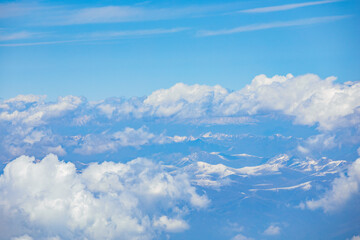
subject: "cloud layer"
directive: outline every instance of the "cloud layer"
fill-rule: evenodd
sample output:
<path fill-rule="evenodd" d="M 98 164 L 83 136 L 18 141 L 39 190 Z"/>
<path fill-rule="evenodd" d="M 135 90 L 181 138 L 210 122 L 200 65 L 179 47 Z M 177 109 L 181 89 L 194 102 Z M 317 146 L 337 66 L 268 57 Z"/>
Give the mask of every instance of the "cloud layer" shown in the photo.
<path fill-rule="evenodd" d="M 29 126 L 39 126 L 54 118 L 58 118 L 76 109 L 77 118 L 73 119 L 79 124 L 88 117 L 88 113 L 84 114 L 84 110 L 93 114 L 102 114 L 110 118 L 121 119 L 154 117 L 159 118 L 168 118 L 176 120 L 222 117 L 249 116 L 262 112 L 276 111 L 294 117 L 296 123 L 310 125 L 319 124 L 319 129 L 329 130 L 339 127 L 359 124 L 360 98 L 360 83 L 354 82 L 343 84 L 334 83 L 335 77 L 323 79 L 313 74 L 309 74 L 295 77 L 289 74 L 285 76 L 275 76 L 270 78 L 264 75 L 256 76 L 249 85 L 239 91 L 230 91 L 220 86 L 190 85 L 179 83 L 168 89 L 162 89 L 155 91 L 145 99 L 133 98 L 128 100 L 120 99 L 110 99 L 97 103 L 89 103 L 84 99 L 72 96 L 60 97 L 56 103 L 49 103 L 36 96 L 19 96 L 15 98 L 3 101 L 1 105 L 0 121 L 6 121 L 15 124 L 21 124 Z"/>
<path fill-rule="evenodd" d="M 45 96 L 21 95 L 0 102 L 0 127 L 3 133 L 0 137 L 1 145 L 0 155 L 5 161 L 23 154 L 29 154 L 43 157 L 50 152 L 63 156 L 70 151 L 85 155 L 110 152 L 116 152 L 119 148 L 128 147 L 138 147 L 148 145 L 187 141 L 193 139 L 193 136 L 173 135 L 166 134 L 166 129 L 153 131 L 146 127 L 149 123 L 153 124 L 166 123 L 215 126 L 226 125 L 259 124 L 266 115 L 292 120 L 295 124 L 311 126 L 315 126 L 322 133 L 309 139 L 297 147 L 300 152 L 307 153 L 312 149 L 320 148 L 329 149 L 340 145 L 344 139 L 356 144 L 360 142 L 355 133 L 359 131 L 360 115 L 360 83 L 354 82 L 349 82 L 342 84 L 336 83 L 334 77 L 323 79 L 316 75 L 310 74 L 295 77 L 290 75 L 268 77 L 264 75 L 256 76 L 249 85 L 237 91 L 231 91 L 220 86 L 190 85 L 179 83 L 168 89 L 160 89 L 143 98 L 134 97 L 129 99 L 117 98 L 111 98 L 96 102 L 90 102 L 82 97 L 70 96 L 60 97 L 54 102 L 47 102 Z M 342 129 L 352 129 L 353 137 L 341 139 L 335 135 Z M 114 123 L 122 124 L 123 128 L 111 130 Z M 138 122 L 137 126 L 131 126 L 133 122 Z M 69 129 L 64 131 L 59 129 Z"/>

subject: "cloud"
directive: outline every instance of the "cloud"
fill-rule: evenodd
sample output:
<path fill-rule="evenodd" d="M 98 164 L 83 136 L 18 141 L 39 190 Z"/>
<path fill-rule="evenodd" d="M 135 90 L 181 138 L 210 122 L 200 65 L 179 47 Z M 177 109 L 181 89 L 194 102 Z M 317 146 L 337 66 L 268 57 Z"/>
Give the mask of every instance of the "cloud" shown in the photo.
<path fill-rule="evenodd" d="M 36 103 L 22 111 L 17 110 L 16 108 L 19 108 L 19 106 L 12 106 L 16 109 L 11 113 L 4 111 L 0 113 L 0 120 L 8 121 L 13 122 L 24 124 L 30 126 L 36 126 L 40 125 L 45 124 L 47 120 L 63 116 L 65 114 L 78 108 L 82 101 L 80 97 L 73 96 L 59 97 L 57 103 L 51 103 L 39 102 L 40 98 L 34 98 L 32 95 L 28 96 L 19 95 L 18 97 L 5 101 L 5 103 L 14 102 L 21 102 L 30 103 L 34 102 Z"/>
<path fill-rule="evenodd" d="M 231 239 L 232 240 L 253 240 L 253 238 L 250 238 L 245 236 L 241 234 L 238 234 Z"/>
<path fill-rule="evenodd" d="M 14 47 L 31 46 L 46 45 L 61 44 L 68 43 L 83 42 L 87 42 L 90 40 L 88 39 L 72 39 L 74 40 L 69 40 L 51 41 L 31 42 L 21 43 L 8 43 L 0 44 L 0 47 Z"/>
<path fill-rule="evenodd" d="M 105 5 L 101 6 L 97 5 L 88 7 L 79 7 L 79 5 L 53 5 L 45 4 L 42 5 L 34 3 L 29 4 L 21 3 L 6 3 L 4 4 L 0 4 L 0 18 L 16 18 L 27 21 L 26 23 L 32 26 L 39 26 L 48 25 L 46 26 L 63 25 L 90 24 L 123 22 L 154 21 L 161 20 L 203 16 L 204 15 L 222 12 L 225 10 L 232 9 L 236 4 L 198 5 L 191 5 L 180 7 L 169 7 L 165 8 L 148 6 L 136 4 L 132 5 Z M 29 16 L 31 13 L 36 13 L 36 15 Z"/>
<path fill-rule="evenodd" d="M 269 236 L 278 235 L 280 234 L 280 227 L 274 225 L 270 225 L 264 232 L 265 235 L 271 235 Z"/>
<path fill-rule="evenodd" d="M 19 95 L 15 97 L 4 101 L 4 103 L 15 103 L 13 102 L 20 103 L 30 103 L 39 102 L 45 99 L 46 97 L 47 96 L 43 96 L 28 94 L 30 95 Z"/>
<path fill-rule="evenodd" d="M 37 102 L 29 106 L 16 104 L 10 105 L 13 99 L 6 100 L 1 104 L 5 105 L 0 110 L 0 121 L 5 121 L 33 126 L 45 124 L 48 120 L 60 117 L 77 109 L 79 115 L 72 117 L 72 123 L 80 124 L 89 120 L 99 118 L 94 111 L 105 115 L 111 120 L 159 118 L 196 124 L 235 124 L 252 123 L 257 121 L 249 117 L 262 112 L 282 113 L 289 116 L 293 116 L 295 123 L 311 126 L 317 124 L 320 130 L 329 131 L 341 127 L 357 126 L 359 122 L 360 108 L 360 83 L 356 82 L 343 84 L 335 83 L 336 77 L 330 77 L 323 79 L 313 74 L 308 74 L 295 77 L 290 75 L 268 77 L 264 75 L 257 75 L 250 84 L 237 91 L 230 91 L 218 85 L 214 86 L 200 85 L 188 85 L 179 83 L 168 89 L 157 90 L 144 99 L 140 98 L 122 99 L 110 99 L 92 104 L 81 98 L 72 96 L 60 97 L 56 103 Z M 327 138 L 327 147 L 334 146 L 332 135 L 320 135 L 312 140 Z M 79 119 L 87 114 L 86 119 Z M 28 96 L 30 100 L 34 96 Z"/>
<path fill-rule="evenodd" d="M 26 39 L 31 38 L 36 35 L 38 34 L 36 33 L 32 33 L 24 31 L 22 31 L 20 32 L 10 33 L 5 35 L 3 34 L 0 35 L 0 41 L 9 41 L 13 40 Z"/>
<path fill-rule="evenodd" d="M 331 190 L 327 191 L 321 199 L 315 200 L 311 200 L 306 202 L 306 207 L 312 210 L 316 209 L 321 208 L 326 212 L 336 211 L 340 208 L 352 197 L 359 194 L 360 184 L 360 157 L 350 166 L 347 172 L 347 175 L 342 174 L 339 178 L 337 178 L 332 182 L 332 186 Z"/>
<path fill-rule="evenodd" d="M 11 240 L 33 240 L 33 238 L 26 234 L 27 235 L 25 235 L 18 237 L 11 238 Z"/>
<path fill-rule="evenodd" d="M 104 131 L 102 134 L 96 135 L 89 134 L 84 137 L 79 144 L 79 148 L 75 148 L 75 152 L 86 155 L 101 153 L 109 151 L 115 152 L 119 147 L 125 147 L 129 146 L 136 147 L 150 143 L 150 141 L 154 140 L 156 141 L 155 135 L 149 132 L 143 127 L 136 130 L 132 128 L 127 127 L 122 131 L 118 131 L 112 134 L 108 134 Z"/>
<path fill-rule="evenodd" d="M 243 32 L 255 31 L 268 29 L 288 27 L 297 26 L 310 25 L 314 24 L 325 23 L 340 20 L 349 17 L 349 16 L 344 15 L 342 16 L 335 16 L 319 17 L 302 19 L 289 21 L 275 22 L 259 24 L 247 25 L 234 28 L 230 29 L 216 30 L 211 31 L 207 30 L 198 31 L 197 35 L 201 37 L 211 36 L 224 35 L 233 34 Z"/>
<path fill-rule="evenodd" d="M 167 231 L 168 232 L 181 232 L 188 229 L 189 227 L 187 223 L 184 220 L 180 219 L 170 219 L 166 216 L 161 216 L 159 219 L 155 220 L 153 225 L 156 227 L 159 227 Z"/>
<path fill-rule="evenodd" d="M 187 176 L 181 173 L 167 173 L 162 166 L 145 159 L 136 159 L 125 164 L 109 162 L 91 164 L 81 172 L 78 172 L 73 163 L 60 161 L 55 155 L 50 154 L 40 161 L 35 161 L 33 157 L 22 156 L 7 164 L 0 178 L 0 193 L 2 197 L 0 201 L 0 216 L 2 225 L 9 223 L 9 226 L 1 226 L 9 230 L 2 233 L 2 237 L 9 239 L 12 237 L 16 239 L 44 239 L 52 237 L 57 237 L 63 239 L 151 239 L 161 232 L 174 232 L 187 230 L 188 224 L 182 218 L 190 208 L 205 208 L 209 202 L 205 195 L 199 196 L 191 185 Z"/>
<path fill-rule="evenodd" d="M 103 41 L 117 39 L 127 37 L 131 37 L 152 36 L 157 35 L 178 33 L 189 29 L 187 28 L 173 28 L 169 29 L 149 29 L 135 30 L 123 31 L 101 32 L 97 32 L 80 34 L 73 39 L 68 40 L 46 41 L 35 42 L 15 43 L 6 43 L 0 44 L 0 47 L 19 47 L 26 46 L 47 45 L 60 44 L 73 43 L 90 42 L 99 41 Z M 40 34 L 22 32 L 20 33 L 12 34 L 1 36 L 0 34 L 0 41 L 5 41 L 29 38 L 35 35 L 39 35 Z"/>
<path fill-rule="evenodd" d="M 334 84 L 335 77 L 330 77 L 323 80 L 316 75 L 310 74 L 296 77 L 291 75 L 283 76 L 276 76 L 269 78 L 264 75 L 260 75 L 254 78 L 251 84 L 246 86 L 244 89 L 229 94 L 222 103 L 221 109 L 228 115 L 232 115 L 242 110 L 246 110 L 250 114 L 254 114 L 261 110 L 265 110 L 280 111 L 287 115 L 295 116 L 295 123 L 307 125 L 313 125 L 318 122 L 320 130 L 330 130 L 342 126 L 357 125 L 359 121 L 360 83 L 355 83 L 350 85 L 344 84 Z"/>
<path fill-rule="evenodd" d="M 180 117 L 189 118 L 190 116 L 193 118 L 204 116 L 208 106 L 214 106 L 218 103 L 228 94 L 227 90 L 218 85 L 212 87 L 204 85 L 200 85 L 196 84 L 191 86 L 181 83 L 179 83 L 168 89 L 162 89 L 155 91 L 149 96 L 144 100 L 144 104 L 152 108 L 151 112 L 155 115 L 163 117 L 168 117 L 173 115 L 177 115 Z"/>
<path fill-rule="evenodd" d="M 197 5 L 174 8 L 154 8 L 148 7 L 148 8 L 136 6 L 108 6 L 84 8 L 80 9 L 75 9 L 64 14 L 52 24 L 64 25 L 83 24 L 106 23 L 122 22 L 145 21 L 152 21 L 170 19 L 199 16 L 210 13 L 214 13 L 222 11 L 225 9 L 229 9 L 230 4 L 224 4 L 220 5 Z"/>
<path fill-rule="evenodd" d="M 239 12 L 244 13 L 264 13 L 271 12 L 284 11 L 299 8 L 310 6 L 320 5 L 325 4 L 337 2 L 342 1 L 340 0 L 327 0 L 323 1 L 318 1 L 299 3 L 289 4 L 274 6 L 258 8 L 248 9 L 239 11 Z"/>
<path fill-rule="evenodd" d="M 136 30 L 122 31 L 102 32 L 91 33 L 89 36 L 91 38 L 111 39 L 120 37 L 137 36 L 145 36 L 156 35 L 174 33 L 182 32 L 183 31 L 188 30 L 188 28 L 172 28 L 168 29 L 146 29 Z"/>
<path fill-rule="evenodd" d="M 127 146 L 136 147 L 146 145 L 190 141 L 195 140 L 198 136 L 194 137 L 178 132 L 168 137 L 164 132 L 156 135 L 145 128 L 139 128 L 137 123 L 134 127 L 134 122 L 153 127 L 149 122 L 157 124 L 169 123 L 196 125 L 216 125 L 261 124 L 268 114 L 286 119 L 290 116 L 294 123 L 303 125 L 316 126 L 320 133 L 298 142 L 298 149 L 302 154 L 334 148 L 349 140 L 351 144 L 357 144 L 359 140 L 358 135 L 360 120 L 360 82 L 336 83 L 334 76 L 323 79 L 316 75 L 310 74 L 295 76 L 289 75 L 268 77 L 264 75 L 257 75 L 250 84 L 239 90 L 232 91 L 219 86 L 177 84 L 170 88 L 157 90 L 145 98 L 134 97 L 129 99 L 119 98 L 111 98 L 96 102 L 89 102 L 83 97 L 70 96 L 60 97 L 54 102 L 46 101 L 45 96 L 21 95 L 0 102 L 0 119 L 2 134 L 0 149 L 0 154 L 3 159 L 9 160 L 22 154 L 34 155 L 43 157 L 50 151 L 62 155 L 75 151 L 82 154 L 91 154 L 109 152 L 115 152 L 121 147 Z M 208 136 L 220 140 L 227 138 L 229 134 L 204 134 L 204 139 Z M 351 129 L 352 134 L 351 139 L 344 134 L 339 136 L 343 129 Z M 69 132 L 58 131 L 59 128 L 70 129 L 74 136 L 68 136 Z M 112 129 L 118 123 L 123 130 Z M 130 127 L 125 130 L 126 125 Z"/>

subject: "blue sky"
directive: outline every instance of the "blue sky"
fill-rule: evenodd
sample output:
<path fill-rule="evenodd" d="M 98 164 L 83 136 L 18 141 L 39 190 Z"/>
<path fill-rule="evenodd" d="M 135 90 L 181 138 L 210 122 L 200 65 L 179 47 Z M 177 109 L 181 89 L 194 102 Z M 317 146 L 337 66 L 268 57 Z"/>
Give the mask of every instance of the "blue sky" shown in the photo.
<path fill-rule="evenodd" d="M 360 69 L 359 50 L 360 35 L 358 26 L 360 3 L 354 0 L 342 1 L 236 1 L 227 2 L 219 1 L 147 1 L 143 2 L 121 1 L 86 1 L 82 2 L 64 1 L 2 2 L 0 6 L 3 13 L 0 22 L 0 96 L 4 99 L 21 94 L 47 94 L 51 99 L 69 94 L 85 96 L 92 100 L 97 100 L 112 96 L 141 96 L 149 94 L 156 89 L 169 87 L 178 82 L 190 84 L 198 83 L 211 85 L 220 84 L 229 89 L 240 89 L 258 74 L 275 75 L 316 73 L 322 77 L 337 76 L 340 82 L 359 80 Z"/>

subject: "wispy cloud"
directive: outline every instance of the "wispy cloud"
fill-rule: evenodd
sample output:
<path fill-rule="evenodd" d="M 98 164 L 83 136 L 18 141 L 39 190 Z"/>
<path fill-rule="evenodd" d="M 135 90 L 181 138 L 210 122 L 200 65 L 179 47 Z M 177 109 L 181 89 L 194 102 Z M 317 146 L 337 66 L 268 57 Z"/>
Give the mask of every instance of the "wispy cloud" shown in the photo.
<path fill-rule="evenodd" d="M 46 24 L 55 25 L 69 25 L 84 24 L 107 23 L 123 22 L 146 21 L 151 21 L 191 17 L 198 17 L 223 11 L 231 8 L 231 4 L 223 4 L 219 5 L 196 5 L 184 7 L 162 8 L 155 8 L 139 6 L 112 6 L 94 7 L 75 9 L 64 11 Z"/>
<path fill-rule="evenodd" d="M 92 33 L 91 32 L 90 37 L 99 38 L 111 38 L 122 37 L 141 36 L 156 35 L 165 34 L 176 33 L 188 30 L 188 28 L 172 28 L 170 29 L 155 29 L 135 30 L 121 31 L 101 32 Z"/>
<path fill-rule="evenodd" d="M 6 34 L 0 34 L 0 41 L 7 41 L 14 40 L 27 39 L 32 37 L 36 35 L 37 35 L 37 33 L 33 33 L 24 31 L 20 31 L 22 32 L 18 32 Z"/>
<path fill-rule="evenodd" d="M 317 1 L 300 3 L 290 4 L 281 5 L 266 7 L 249 9 L 245 10 L 238 11 L 240 12 L 245 13 L 264 13 L 269 12 L 284 11 L 298 8 L 310 6 L 325 4 L 342 1 L 343 0 L 327 0 L 323 1 Z"/>
<path fill-rule="evenodd" d="M 8 43 L 0 44 L 0 47 L 13 47 L 28 46 L 45 45 L 61 44 L 66 43 L 81 42 L 90 41 L 88 40 L 65 40 L 63 41 L 48 41 L 36 42 L 18 43 Z"/>
<path fill-rule="evenodd" d="M 211 15 L 232 9 L 240 5 L 235 3 L 214 4 L 189 5 L 185 6 L 165 7 L 157 6 L 154 4 L 147 4 L 146 2 L 143 4 L 95 6 L 81 7 L 75 4 L 67 5 L 59 5 L 28 3 L 0 3 L 0 18 L 16 18 L 23 22 L 23 25 L 33 26 L 44 25 L 50 26 L 57 25 L 76 25 L 85 24 L 108 23 L 124 22 L 151 21 L 172 19 L 201 17 Z"/>
<path fill-rule="evenodd" d="M 343 15 L 341 16 L 334 16 L 320 17 L 303 19 L 290 21 L 275 22 L 259 24 L 255 24 L 242 26 L 230 29 L 217 30 L 211 31 L 204 30 L 197 33 L 198 36 L 211 36 L 231 34 L 243 32 L 263 30 L 266 29 L 278 28 L 295 26 L 308 25 L 320 23 L 324 23 L 338 20 L 343 19 L 349 17 L 348 15 Z"/>
<path fill-rule="evenodd" d="M 190 29 L 188 28 L 171 28 L 169 29 L 150 29 L 134 30 L 122 31 L 100 32 L 88 33 L 77 36 L 77 39 L 64 40 L 50 41 L 30 42 L 22 43 L 6 43 L 0 44 L 0 47 L 17 47 L 26 46 L 47 45 L 62 44 L 69 43 L 82 42 L 86 42 L 103 41 L 112 39 L 118 39 L 124 37 L 136 37 L 158 35 L 165 34 L 169 34 L 181 32 Z M 19 34 L 12 36 L 11 35 L 7 36 L 0 36 L 0 41 L 19 39 L 23 36 L 20 33 Z M 26 34 L 24 34 L 25 39 Z"/>

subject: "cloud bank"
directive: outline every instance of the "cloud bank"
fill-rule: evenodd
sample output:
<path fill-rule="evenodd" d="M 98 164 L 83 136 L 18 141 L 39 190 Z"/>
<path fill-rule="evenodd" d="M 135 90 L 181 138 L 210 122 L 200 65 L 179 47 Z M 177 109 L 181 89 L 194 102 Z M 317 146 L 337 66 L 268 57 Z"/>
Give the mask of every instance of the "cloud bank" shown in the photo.
<path fill-rule="evenodd" d="M 340 127 L 355 126 L 359 124 L 360 104 L 360 82 L 348 82 L 344 84 L 335 83 L 336 77 L 330 77 L 323 79 L 316 75 L 310 74 L 295 77 L 289 74 L 285 76 L 275 76 L 270 78 L 264 75 L 256 76 L 249 85 L 238 91 L 230 91 L 220 86 L 190 85 L 179 83 L 168 89 L 162 89 L 155 91 L 144 99 L 139 98 L 123 99 L 109 99 L 96 103 L 89 103 L 85 99 L 73 96 L 60 97 L 56 103 L 50 103 L 37 99 L 33 96 L 19 96 L 13 99 L 6 100 L 1 103 L 0 121 L 5 121 L 30 126 L 37 126 L 46 124 L 50 119 L 61 117 L 75 110 L 78 118 L 99 114 L 118 120 L 136 118 L 167 118 L 171 120 L 224 118 L 228 117 L 251 116 L 263 112 L 277 112 L 294 117 L 297 124 L 311 125 L 318 124 L 321 130 L 330 130 Z M 31 103 L 27 102 L 29 100 L 23 98 L 35 99 Z"/>
<path fill-rule="evenodd" d="M 315 148 L 330 149 L 340 145 L 344 139 L 350 141 L 354 144 L 359 143 L 360 139 L 355 134 L 360 131 L 360 82 L 336 83 L 334 76 L 323 79 L 316 75 L 310 74 L 295 76 L 289 75 L 268 77 L 264 75 L 258 75 L 251 82 L 242 89 L 235 91 L 228 90 L 220 86 L 194 85 L 179 83 L 168 89 L 160 89 L 143 98 L 134 97 L 129 99 L 117 98 L 111 98 L 96 102 L 88 102 L 85 97 L 70 96 L 60 97 L 54 102 L 47 102 L 45 96 L 21 95 L 0 102 L 0 127 L 3 133 L 0 137 L 0 158 L 9 160 L 22 154 L 44 156 L 48 153 L 54 153 L 63 156 L 70 151 L 84 155 L 113 152 L 123 147 L 138 147 L 146 145 L 188 141 L 195 138 L 188 136 L 168 135 L 163 131 L 151 131 L 146 127 L 148 123 L 167 123 L 197 125 L 209 125 L 213 126 L 224 125 L 259 124 L 260 116 L 276 116 L 283 119 L 291 119 L 295 124 L 311 126 L 316 126 L 321 133 L 310 138 L 298 146 L 298 150 L 305 154 Z M 353 137 L 340 139 L 337 135 L 342 129 L 352 129 Z M 115 123 L 121 123 L 123 128 L 110 130 Z M 68 129 L 72 135 L 66 134 L 58 129 Z M 140 123 L 136 126 L 130 126 L 136 121 Z"/>

